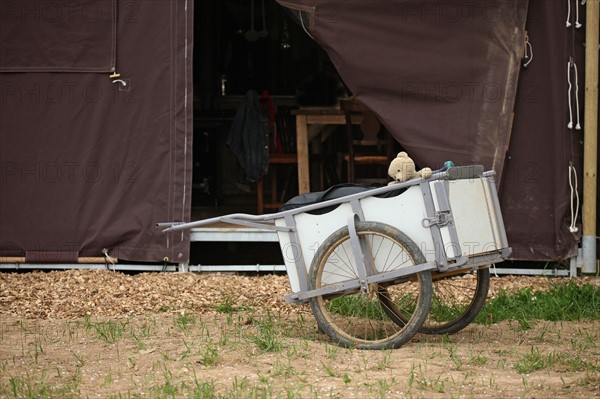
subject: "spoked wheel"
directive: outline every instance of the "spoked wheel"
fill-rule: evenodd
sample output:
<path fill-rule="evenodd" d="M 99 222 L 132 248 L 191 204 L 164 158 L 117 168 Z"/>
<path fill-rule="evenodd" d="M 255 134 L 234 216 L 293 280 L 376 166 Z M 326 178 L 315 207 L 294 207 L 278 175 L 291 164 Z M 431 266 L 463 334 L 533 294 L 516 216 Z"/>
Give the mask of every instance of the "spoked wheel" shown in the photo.
<path fill-rule="evenodd" d="M 431 298 L 431 275 L 428 271 L 410 275 L 415 282 L 410 282 L 406 279 L 378 284 L 374 283 L 369 284 L 369 292 L 365 293 L 358 288 L 346 292 L 320 296 L 311 299 L 311 307 L 320 329 L 342 346 L 364 349 L 381 349 L 398 348 L 412 338 L 416 333 L 428 314 Z M 361 244 L 364 257 L 371 256 L 372 262 L 365 260 L 366 265 L 372 264 L 375 270 L 370 270 L 369 275 L 398 270 L 426 262 L 424 255 L 410 238 L 395 228 L 386 224 L 371 222 L 356 222 L 356 232 Z M 326 239 L 317 252 L 310 268 L 310 281 L 312 289 L 318 289 L 334 284 L 359 278 L 349 233 L 347 226 L 338 230 Z M 406 302 L 412 306 L 409 319 L 399 325 L 391 317 L 397 309 L 385 309 L 387 302 L 379 300 L 382 292 L 395 304 Z M 405 295 L 403 288 L 407 283 L 415 288 Z"/>
<path fill-rule="evenodd" d="M 468 326 L 476 317 L 484 305 L 489 290 L 490 282 L 489 265 L 483 268 L 471 270 L 461 270 L 452 272 L 432 274 L 432 300 L 430 312 L 418 332 L 429 334 L 453 334 Z M 396 305 L 384 293 L 380 293 L 380 298 L 386 305 L 386 309 L 392 309 L 391 318 L 401 325 L 408 322 L 408 315 L 412 313 L 414 306 Z M 416 290 L 416 283 L 413 287 L 408 289 Z"/>

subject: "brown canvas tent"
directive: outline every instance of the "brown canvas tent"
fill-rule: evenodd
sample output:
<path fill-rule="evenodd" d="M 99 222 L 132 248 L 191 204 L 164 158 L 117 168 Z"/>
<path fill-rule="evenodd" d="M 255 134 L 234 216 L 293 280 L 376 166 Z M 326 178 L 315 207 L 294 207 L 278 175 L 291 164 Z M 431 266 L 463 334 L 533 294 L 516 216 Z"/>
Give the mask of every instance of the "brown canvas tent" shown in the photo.
<path fill-rule="evenodd" d="M 0 0 L 0 257 L 25 257 L 28 262 L 74 262 L 77 258 L 103 256 L 103 250 L 122 260 L 183 263 L 189 260 L 189 236 L 185 233 L 165 235 L 153 226 L 156 222 L 189 220 L 191 183 L 193 0 L 154 1 L 83 0 L 54 2 Z M 421 166 L 437 167 L 449 159 L 458 164 L 480 163 L 497 171 L 502 205 L 513 260 L 563 260 L 576 254 L 580 233 L 570 231 L 579 221 L 569 210 L 575 199 L 568 182 L 571 171 L 581 171 L 581 133 L 566 126 L 576 116 L 575 97 L 583 109 L 582 83 L 578 95 L 565 79 L 576 63 L 581 83 L 585 17 L 581 11 L 582 28 L 566 27 L 567 1 L 484 0 L 478 1 L 412 0 L 279 0 L 329 55 L 350 90 L 377 113 L 380 119 Z M 523 68 L 523 55 L 533 47 L 535 57 Z"/>
<path fill-rule="evenodd" d="M 25 257 L 28 262 L 77 262 L 77 258 L 107 255 L 125 260 L 187 262 L 189 255 L 189 239 L 187 234 L 165 235 L 154 227 L 157 222 L 168 220 L 188 220 L 190 211 L 192 86 L 193 0 L 155 1 L 84 0 L 52 2 L 41 0 L 16 1 L 0 0 L 0 159 L 1 163 L 0 200 L 0 257 Z"/>

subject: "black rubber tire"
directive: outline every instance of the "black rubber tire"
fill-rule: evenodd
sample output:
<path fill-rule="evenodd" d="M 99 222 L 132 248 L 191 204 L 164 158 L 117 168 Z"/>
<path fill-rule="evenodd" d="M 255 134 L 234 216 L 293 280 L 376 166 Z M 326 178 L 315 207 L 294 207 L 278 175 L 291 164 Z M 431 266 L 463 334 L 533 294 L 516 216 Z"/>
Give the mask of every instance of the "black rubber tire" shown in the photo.
<path fill-rule="evenodd" d="M 490 285 L 490 275 L 489 266 L 448 275 L 442 273 L 432 275 L 432 302 L 430 313 L 418 331 L 427 334 L 453 334 L 467 327 L 477 316 L 485 304 Z M 388 315 L 399 324 L 407 323 L 409 311 L 396 308 L 387 303 L 388 299 L 383 292 L 380 299 L 386 303 L 386 308 L 393 310 L 393 314 Z M 448 312 L 442 316 L 442 320 L 436 320 L 435 315 L 441 314 L 435 311 L 438 306 Z"/>
<path fill-rule="evenodd" d="M 427 271 L 411 275 L 413 282 L 408 279 L 369 285 L 370 294 L 363 293 L 358 289 L 348 292 L 312 298 L 310 304 L 320 330 L 341 346 L 363 349 L 385 349 L 398 348 L 410 340 L 418 331 L 429 311 L 431 296 L 431 273 Z M 372 222 L 356 222 L 356 231 L 363 245 L 367 244 L 376 269 L 369 274 L 385 272 L 399 268 L 426 263 L 425 257 L 415 243 L 407 236 L 396 228 L 382 223 Z M 348 226 L 339 229 L 326 239 L 317 252 L 310 267 L 309 279 L 312 290 L 328 285 L 324 280 L 330 279 L 330 284 L 358 278 L 351 249 Z M 410 318 L 400 325 L 390 318 L 391 312 L 379 298 L 379 293 L 383 290 L 395 299 L 395 293 L 403 293 L 402 286 L 408 282 L 416 287 L 414 302 L 416 307 Z"/>

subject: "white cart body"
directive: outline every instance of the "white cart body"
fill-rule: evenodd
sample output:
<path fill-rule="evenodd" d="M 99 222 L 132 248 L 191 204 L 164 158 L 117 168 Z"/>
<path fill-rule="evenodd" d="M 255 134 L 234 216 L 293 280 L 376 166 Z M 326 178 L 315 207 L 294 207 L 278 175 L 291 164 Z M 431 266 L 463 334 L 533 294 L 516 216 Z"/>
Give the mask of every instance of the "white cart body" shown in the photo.
<path fill-rule="evenodd" d="M 299 268 L 305 268 L 306 274 L 321 243 L 335 231 L 347 225 L 348 217 L 355 214 L 362 220 L 385 223 L 397 228 L 413 240 L 429 262 L 437 264 L 440 270 L 459 267 L 464 268 L 475 267 L 500 261 L 510 252 L 506 237 L 493 177 L 490 173 L 478 176 L 468 173 L 466 178 L 447 180 L 413 181 L 406 191 L 394 197 L 380 198 L 371 193 L 367 197 L 360 193 L 353 204 L 348 197 L 334 209 L 325 214 L 297 213 L 276 219 L 276 226 L 294 227 L 294 232 L 278 231 L 281 249 L 293 293 L 304 291 L 301 282 L 305 277 Z"/>

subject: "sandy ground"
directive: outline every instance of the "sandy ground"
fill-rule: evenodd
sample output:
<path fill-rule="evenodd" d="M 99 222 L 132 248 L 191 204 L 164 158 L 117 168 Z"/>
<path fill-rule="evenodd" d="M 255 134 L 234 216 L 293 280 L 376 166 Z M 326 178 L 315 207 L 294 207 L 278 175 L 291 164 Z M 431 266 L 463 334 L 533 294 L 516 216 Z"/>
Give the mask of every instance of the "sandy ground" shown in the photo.
<path fill-rule="evenodd" d="M 514 320 L 488 326 L 473 324 L 453 336 L 432 336 L 420 334 L 400 349 L 389 351 L 364 351 L 340 348 L 319 332 L 308 306 L 287 305 L 282 298 L 290 291 L 286 275 L 240 276 L 229 274 L 142 273 L 133 275 L 103 271 L 61 271 L 57 272 L 0 273 L 0 397 L 14 397 L 15 387 L 28 384 L 32 388 L 49 387 L 43 397 L 125 397 L 143 393 L 143 397 L 170 397 L 167 392 L 177 392 L 173 397 L 193 397 L 193 386 L 197 397 L 330 397 L 417 398 L 481 397 L 502 398 L 580 398 L 600 397 L 600 321 L 564 322 L 535 322 L 526 330 Z M 537 277 L 506 277 L 493 277 L 490 295 L 526 287 L 545 289 L 560 280 Z M 582 283 L 600 284 L 599 279 L 577 279 Z"/>

